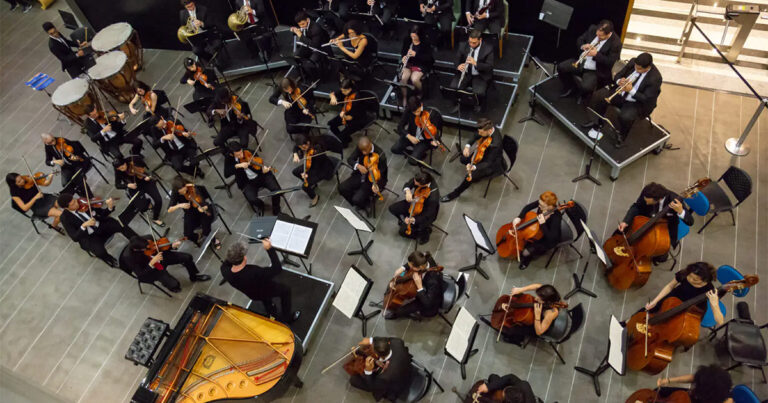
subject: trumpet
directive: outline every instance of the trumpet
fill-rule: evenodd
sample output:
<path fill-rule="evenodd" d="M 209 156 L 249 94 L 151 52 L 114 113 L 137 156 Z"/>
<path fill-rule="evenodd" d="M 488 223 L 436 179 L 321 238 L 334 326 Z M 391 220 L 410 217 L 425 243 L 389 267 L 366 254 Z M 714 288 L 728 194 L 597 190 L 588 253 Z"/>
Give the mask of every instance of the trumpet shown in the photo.
<path fill-rule="evenodd" d="M 589 52 L 590 52 L 596 47 L 594 45 L 590 44 L 589 48 L 583 51 L 578 60 L 577 60 L 573 63 L 572 64 L 574 68 L 577 68 L 580 64 L 581 62 L 585 60 Z"/>
<path fill-rule="evenodd" d="M 177 31 L 177 37 L 181 43 L 188 43 L 188 37 L 193 36 L 199 33 L 199 29 L 194 22 L 195 20 L 190 16 L 187 21 L 186 25 L 179 27 Z"/>
<path fill-rule="evenodd" d="M 606 103 L 610 103 L 613 98 L 623 92 L 624 92 L 624 90 L 628 85 L 632 84 L 636 81 L 639 76 L 638 72 L 633 72 L 627 79 L 626 83 L 618 88 L 612 95 L 604 99 Z"/>

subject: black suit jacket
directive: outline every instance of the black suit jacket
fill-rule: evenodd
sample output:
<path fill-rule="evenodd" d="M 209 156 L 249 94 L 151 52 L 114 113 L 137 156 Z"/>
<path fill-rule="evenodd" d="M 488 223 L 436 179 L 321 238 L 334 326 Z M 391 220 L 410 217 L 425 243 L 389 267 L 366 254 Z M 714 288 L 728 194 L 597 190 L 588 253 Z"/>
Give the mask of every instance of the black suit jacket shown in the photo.
<path fill-rule="evenodd" d="M 356 101 L 351 103 L 351 110 L 345 115 L 352 116 L 352 120 L 356 120 L 360 119 L 365 120 L 367 112 L 366 105 L 369 103 L 366 101 Z M 344 95 L 339 91 L 333 91 L 338 101 L 341 102 L 344 100 Z M 363 98 L 364 96 L 358 91 L 355 99 Z M 342 109 L 348 104 L 345 103 L 340 105 Z"/>
<path fill-rule="evenodd" d="M 385 150 L 374 143 L 374 148 L 373 152 L 379 154 L 378 168 L 380 172 L 380 179 L 377 183 L 382 192 L 388 181 L 388 170 Z M 347 161 L 350 166 L 353 167 L 357 164 L 364 165 L 364 155 L 356 146 L 353 153 L 350 156 Z M 357 170 L 355 169 L 351 176 L 359 178 L 362 174 Z M 369 174 L 365 174 L 367 183 Z"/>
<path fill-rule="evenodd" d="M 45 157 L 45 164 L 49 166 L 53 166 L 52 160 L 61 159 L 66 159 L 63 154 L 60 154 L 53 145 L 44 145 Z M 85 154 L 85 149 L 79 141 L 77 141 L 66 139 L 66 143 L 73 148 L 73 154 L 82 158 L 87 161 L 87 158 Z M 73 165 L 88 164 L 84 162 L 73 162 Z"/>
<path fill-rule="evenodd" d="M 235 167 L 237 163 L 234 157 L 231 153 L 227 153 L 225 157 L 224 168 L 224 174 L 227 178 L 235 174 L 235 180 L 237 184 L 239 189 L 243 189 L 247 185 L 249 181 L 248 177 L 244 169 L 239 169 Z M 253 169 L 252 166 L 248 168 L 257 175 L 257 178 L 264 175 L 271 175 L 271 172 L 265 174 L 260 170 Z M 258 152 L 254 155 L 258 158 Z M 240 162 L 246 162 L 245 160 Z"/>
<path fill-rule="evenodd" d="M 88 135 L 91 140 L 95 143 L 101 147 L 106 143 L 105 137 L 101 133 L 102 127 L 100 123 L 88 117 L 84 120 L 84 124 Z M 108 122 L 112 127 L 112 131 L 116 132 L 116 136 L 111 139 L 112 140 L 118 139 L 121 135 L 123 133 L 124 125 L 123 123 L 118 121 L 112 122 Z"/>
<path fill-rule="evenodd" d="M 435 0 L 437 3 L 434 14 L 439 15 L 445 13 L 449 13 L 452 20 L 454 19 L 453 14 L 453 0 Z M 424 4 L 426 7 L 428 4 L 428 0 L 419 0 L 419 4 Z"/>
<path fill-rule="evenodd" d="M 502 136 L 498 129 L 495 129 L 492 135 L 492 140 L 491 145 L 487 147 L 482 160 L 476 165 L 476 169 L 472 174 L 473 181 L 481 179 L 485 177 L 501 174 L 504 170 L 504 166 L 502 142 Z M 463 153 L 460 159 L 463 164 L 468 164 L 472 158 L 472 154 L 468 157 L 464 157 Z M 469 144 L 473 144 L 482 139 L 481 135 L 477 134 Z"/>
<path fill-rule="evenodd" d="M 373 395 L 377 401 L 385 398 L 395 401 L 397 398 L 409 385 L 411 369 L 411 356 L 402 339 L 391 337 L 386 338 L 389 342 L 392 355 L 389 361 L 389 365 L 385 370 L 369 375 L 362 375 Z M 381 338 L 374 337 L 374 341 Z"/>
<path fill-rule="evenodd" d="M 501 0 L 490 0 L 488 4 L 489 6 L 488 11 L 490 19 L 496 20 L 501 18 L 503 21 L 504 15 L 503 17 L 504 8 L 503 4 Z M 480 0 L 467 0 L 467 10 L 464 11 L 474 14 L 480 9 Z"/>
<path fill-rule="evenodd" d="M 426 201 L 424 202 L 421 214 L 414 216 L 416 226 L 420 226 L 426 223 L 431 223 L 435 221 L 439 212 L 440 203 L 439 202 L 440 196 L 439 189 L 436 188 L 436 182 L 431 184 L 432 191 Z M 405 183 L 404 188 L 408 188 L 413 192 L 415 191 L 416 187 L 414 180 L 412 179 Z"/>
<path fill-rule="evenodd" d="M 204 23 L 201 29 L 207 30 L 212 28 L 212 22 L 207 12 L 207 7 L 197 4 L 196 5 L 196 18 Z M 190 14 L 186 8 L 182 8 L 179 12 L 179 26 L 185 26 L 190 15 Z"/>
<path fill-rule="evenodd" d="M 253 300 L 259 300 L 263 290 L 268 288 L 271 283 L 271 279 L 282 271 L 282 265 L 275 249 L 271 248 L 267 252 L 270 259 L 270 267 L 263 267 L 255 265 L 247 265 L 240 271 L 236 273 L 231 272 L 232 264 L 226 261 L 223 262 L 220 268 L 222 276 L 232 287 L 240 291 Z"/>
<path fill-rule="evenodd" d="M 543 235 L 541 239 L 532 242 L 536 248 L 542 252 L 554 248 L 559 243 L 561 236 L 561 231 L 562 213 L 556 211 L 550 215 L 545 224 L 540 226 Z M 525 205 L 518 216 L 522 220 L 529 211 L 538 211 L 538 200 Z"/>
<path fill-rule="evenodd" d="M 604 86 L 610 82 L 612 71 L 612 67 L 619 58 L 622 47 L 621 41 L 619 35 L 613 33 L 606 41 L 601 48 L 593 58 L 596 63 L 596 73 L 598 80 L 598 86 Z M 581 46 L 587 44 L 591 44 L 597 34 L 598 25 L 593 25 L 577 39 L 577 44 L 579 48 L 579 57 L 582 53 Z"/>
<path fill-rule="evenodd" d="M 61 216 L 61 222 L 67 235 L 74 241 L 79 243 L 84 249 L 89 250 L 90 243 L 96 241 L 92 235 L 87 233 L 87 229 L 80 228 L 84 221 L 79 218 L 76 214 L 65 209 Z M 107 209 L 101 208 L 93 208 L 94 217 L 98 221 L 108 218 L 111 212 Z"/>
<path fill-rule="evenodd" d="M 656 214 L 659 210 L 659 204 L 648 205 L 641 195 L 636 202 L 631 205 L 622 221 L 631 226 L 634 218 L 639 215 L 649 217 Z M 670 209 L 665 216 L 669 232 L 671 243 L 674 248 L 678 242 L 677 236 L 679 219 L 677 214 L 674 210 Z M 686 225 L 691 226 L 695 223 L 691 210 L 683 203 L 685 214 L 682 220 Z M 682 203 L 684 199 L 674 192 L 668 191 L 663 201 L 666 206 L 675 199 L 679 199 Z"/>
<path fill-rule="evenodd" d="M 486 81 L 491 81 L 493 73 L 494 57 L 493 45 L 489 42 L 484 41 L 480 46 L 481 48 L 478 57 L 476 61 L 477 65 L 476 67 L 481 78 Z M 468 42 L 464 42 L 459 45 L 459 48 L 454 63 L 456 69 L 459 65 L 465 62 L 469 54 L 470 48 Z M 466 74 L 466 76 L 471 76 L 471 68 Z M 456 74 L 461 74 L 458 70 Z"/>
<path fill-rule="evenodd" d="M 432 271 L 425 273 L 422 279 L 423 290 L 416 293 L 416 300 L 420 303 L 419 315 L 426 317 L 431 317 L 437 315 L 442 304 L 443 296 L 443 290 L 442 273 Z"/>
<path fill-rule="evenodd" d="M 512 374 L 509 374 L 502 377 L 495 374 L 491 374 L 486 383 L 488 390 L 488 394 L 491 394 L 499 390 L 503 390 L 508 387 L 512 387 L 523 392 L 524 398 L 523 403 L 536 403 L 536 398 L 529 383 Z"/>
<path fill-rule="evenodd" d="M 317 22 L 313 20 L 310 20 L 310 24 L 305 33 L 301 38 L 297 38 L 298 41 L 310 46 L 313 48 L 324 51 L 326 56 L 332 54 L 328 47 L 322 49 L 322 45 L 329 42 L 330 36 L 328 32 Z M 297 45 L 295 56 L 302 58 L 308 58 L 316 62 L 324 59 L 324 55 L 303 46 Z"/>
<path fill-rule="evenodd" d="M 159 147 L 163 150 L 166 155 L 171 155 L 178 152 L 171 143 L 173 141 L 164 141 L 160 140 L 165 134 L 164 130 L 158 128 L 154 126 L 151 126 L 149 132 L 149 136 L 151 137 L 153 144 L 151 145 L 155 148 Z M 184 151 L 191 148 L 194 149 L 197 144 L 193 137 L 189 137 L 177 136 L 178 139 L 183 143 L 184 147 L 183 146 Z"/>
<path fill-rule="evenodd" d="M 648 116 L 657 107 L 657 101 L 661 91 L 662 79 L 661 74 L 654 64 L 652 65 L 633 97 L 641 109 L 643 116 Z M 614 83 L 620 79 L 628 77 L 634 72 L 635 58 L 629 60 L 628 64 L 614 76 Z"/>
<path fill-rule="evenodd" d="M 82 57 L 77 56 L 76 52 L 71 49 L 79 46 L 74 42 L 61 35 L 61 37 L 66 43 L 66 45 L 55 39 L 49 37 L 49 50 L 60 60 L 62 71 L 65 71 L 73 77 L 79 75 L 82 69 Z"/>

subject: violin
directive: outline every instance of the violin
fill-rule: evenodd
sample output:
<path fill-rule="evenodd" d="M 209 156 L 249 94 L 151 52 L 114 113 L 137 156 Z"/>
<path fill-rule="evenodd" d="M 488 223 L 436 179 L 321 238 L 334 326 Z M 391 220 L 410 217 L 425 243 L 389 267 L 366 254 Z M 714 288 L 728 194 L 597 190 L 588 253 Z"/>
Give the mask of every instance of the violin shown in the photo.
<path fill-rule="evenodd" d="M 152 257 L 158 253 L 168 251 L 172 246 L 173 242 L 169 241 L 168 237 L 162 237 L 156 239 L 148 240 L 148 245 L 144 251 L 144 254 L 149 257 Z M 187 239 L 187 237 L 182 237 L 176 241 L 183 241 Z"/>
<path fill-rule="evenodd" d="M 471 165 L 475 165 L 482 161 L 484 154 L 489 146 L 491 145 L 492 141 L 492 136 L 487 136 L 480 140 L 470 160 Z M 466 180 L 471 183 L 472 180 L 472 171 L 469 171 Z"/>
<path fill-rule="evenodd" d="M 437 138 L 438 128 L 431 122 L 430 117 L 430 112 L 426 111 L 422 111 L 420 115 L 414 118 L 416 126 L 422 129 L 424 136 L 427 140 L 439 142 L 438 146 L 441 152 L 447 152 L 447 147 L 443 144 L 441 140 Z"/>
<path fill-rule="evenodd" d="M 343 365 L 344 370 L 351 376 L 358 375 L 363 375 L 365 372 L 365 362 L 368 357 L 372 357 L 378 366 L 379 357 L 374 350 L 372 345 L 367 345 L 359 346 L 351 352 L 352 358 Z"/>
<path fill-rule="evenodd" d="M 55 140 L 54 148 L 62 155 L 67 159 L 73 161 L 79 162 L 85 160 L 79 156 L 74 154 L 74 150 L 72 146 L 67 143 L 63 137 L 60 137 Z"/>
<path fill-rule="evenodd" d="M 411 206 L 409 210 L 409 218 L 411 218 L 422 213 L 425 201 L 429 198 L 432 190 L 429 186 L 420 186 L 413 192 Z M 405 233 L 407 235 L 411 235 L 412 231 L 411 224 L 408 222 Z"/>
<path fill-rule="evenodd" d="M 606 273 L 609 284 L 618 290 L 625 290 L 632 286 L 640 287 L 646 283 L 652 270 L 651 258 L 665 254 L 669 251 L 671 243 L 665 217 L 671 208 L 668 204 L 664 209 L 653 217 L 636 216 L 630 226 L 627 235 L 618 232 L 605 241 L 603 248 L 613 265 Z M 712 181 L 708 178 L 702 178 L 681 193 L 681 199 L 689 198 Z"/>
<path fill-rule="evenodd" d="M 27 190 L 37 186 L 47 186 L 46 182 L 49 174 L 46 174 L 42 172 L 35 172 L 32 176 L 26 175 L 21 175 L 25 182 L 22 187 Z M 51 173 L 54 174 L 59 174 L 58 170 Z"/>
<path fill-rule="evenodd" d="M 186 132 L 191 136 L 195 136 L 198 134 L 195 132 L 188 132 L 183 125 L 179 124 L 174 124 L 176 122 L 166 121 L 165 128 L 165 134 L 173 134 L 180 137 L 186 137 L 182 134 Z"/>
<path fill-rule="evenodd" d="M 152 104 L 152 100 L 151 96 L 153 92 L 152 91 L 148 91 L 143 95 L 142 100 L 148 110 L 151 111 Z"/>
<path fill-rule="evenodd" d="M 309 148 L 306 153 L 305 157 L 304 172 L 305 176 L 303 180 L 303 186 L 305 187 L 309 187 L 308 178 L 306 175 L 309 171 L 311 167 L 312 159 L 312 157 L 315 152 L 314 148 Z"/>
<path fill-rule="evenodd" d="M 146 174 L 147 168 L 136 165 L 132 160 L 127 163 L 127 169 L 126 171 L 128 175 L 133 176 L 141 180 L 151 176 Z"/>
<path fill-rule="evenodd" d="M 662 303 L 660 310 L 656 313 L 639 312 L 634 314 L 627 322 L 626 328 L 631 340 L 627 349 L 627 367 L 633 370 L 641 371 L 651 374 L 657 374 L 665 369 L 668 363 L 672 360 L 675 349 L 679 346 L 688 348 L 692 346 L 698 341 L 701 322 L 704 312 L 695 306 L 708 297 L 703 293 L 684 302 L 675 297 L 667 297 Z M 719 295 L 736 290 L 751 287 L 759 282 L 759 277 L 755 275 L 746 275 L 744 279 L 731 281 L 720 287 L 717 291 Z"/>
<path fill-rule="evenodd" d="M 199 81 L 203 86 L 208 87 L 211 85 L 207 83 L 208 78 L 206 74 L 204 74 L 202 67 L 197 66 L 193 76 L 193 80 L 195 81 Z"/>
<path fill-rule="evenodd" d="M 632 394 L 626 401 L 626 403 L 635 403 L 639 402 L 644 403 L 691 403 L 691 398 L 687 391 L 679 390 L 673 392 L 667 396 L 663 397 L 659 397 L 659 390 L 645 389 L 640 389 Z"/>
<path fill-rule="evenodd" d="M 265 167 L 264 160 L 260 157 L 256 156 L 247 150 L 243 150 L 243 158 L 244 162 L 249 162 L 249 167 L 261 173 L 263 167 Z M 270 168 L 269 171 L 273 173 L 279 172 L 274 168 Z"/>
<path fill-rule="evenodd" d="M 348 95 L 346 95 L 343 102 L 345 103 L 345 104 L 342 109 L 345 115 L 343 119 L 342 120 L 342 124 L 346 124 L 347 121 L 346 116 L 351 110 L 352 108 L 352 104 L 355 100 L 357 96 L 357 92 L 353 92 Z"/>
<path fill-rule="evenodd" d="M 515 294 L 517 295 L 504 294 L 499 297 L 494 306 L 491 316 L 491 325 L 494 329 L 499 330 L 516 326 L 530 326 L 534 324 L 534 305 L 536 301 L 532 295 L 528 294 Z M 543 304 L 543 309 L 555 308 L 564 309 L 568 307 L 567 303 L 563 301 L 553 303 L 547 303 Z"/>
<path fill-rule="evenodd" d="M 306 98 L 304 98 L 300 88 L 296 87 L 290 94 L 290 97 L 292 101 L 292 104 L 297 104 L 303 111 L 307 111 L 308 116 L 314 119 L 315 115 L 311 113 L 307 107 L 308 102 Z"/>
<path fill-rule="evenodd" d="M 514 254 L 518 256 L 523 250 L 528 242 L 538 240 L 543 237 L 536 210 L 532 210 L 527 212 L 522 221 L 517 225 L 516 229 L 512 222 L 505 224 L 497 231 L 496 238 L 497 249 L 499 256 L 506 258 Z M 568 201 L 557 206 L 552 210 L 542 213 L 545 218 L 556 212 L 571 208 L 576 204 L 572 201 Z M 510 230 L 514 231 L 512 235 L 508 234 Z"/>
<path fill-rule="evenodd" d="M 371 183 L 377 184 L 381 177 L 381 173 L 378 167 L 379 157 L 378 153 L 373 152 L 369 154 L 364 157 L 364 165 L 368 171 L 368 178 Z M 377 193 L 379 200 L 384 200 L 383 195 L 380 189 Z"/>
<path fill-rule="evenodd" d="M 504 394 L 503 389 L 495 391 L 490 393 L 484 394 L 480 394 L 478 391 L 479 387 L 487 382 L 484 380 L 480 380 L 475 383 L 467 394 L 462 403 L 502 403 L 504 400 Z"/>
<path fill-rule="evenodd" d="M 99 111 L 98 114 L 98 118 L 97 116 L 96 121 L 102 125 L 107 125 L 113 122 L 117 122 L 120 118 L 119 114 L 115 111 L 111 111 L 107 113 L 103 112 L 104 111 Z"/>
<path fill-rule="evenodd" d="M 106 200 L 97 196 L 89 198 L 83 197 L 77 199 L 78 203 L 78 212 L 90 212 L 91 209 L 96 208 L 102 208 L 106 204 Z M 113 201 L 120 200 L 120 197 L 112 197 Z"/>
<path fill-rule="evenodd" d="M 417 270 L 413 269 L 409 270 L 404 274 L 395 278 L 394 281 L 394 285 L 387 290 L 384 299 L 384 310 L 395 309 L 403 305 L 416 297 L 418 290 L 414 281 L 413 280 L 413 273 L 417 272 L 423 275 L 430 271 L 437 272 L 442 272 L 444 268 L 443 266 L 432 266 L 423 270 Z"/>
<path fill-rule="evenodd" d="M 197 193 L 195 184 L 185 184 L 186 191 L 183 195 L 188 202 L 195 208 L 204 208 L 204 200 L 202 196 Z M 212 214 L 210 210 L 206 210 L 205 213 L 210 216 Z"/>

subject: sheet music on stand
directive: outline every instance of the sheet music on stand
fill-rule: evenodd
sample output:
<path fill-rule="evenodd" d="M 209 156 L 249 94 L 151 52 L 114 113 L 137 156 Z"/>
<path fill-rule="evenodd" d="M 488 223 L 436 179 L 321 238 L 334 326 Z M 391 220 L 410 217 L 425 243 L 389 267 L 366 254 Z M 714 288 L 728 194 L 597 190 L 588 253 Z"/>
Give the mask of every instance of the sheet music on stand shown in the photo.
<path fill-rule="evenodd" d="M 626 369 L 626 349 L 627 331 L 625 327 L 621 325 L 620 321 L 616 317 L 612 315 L 610 320 L 609 337 L 610 342 L 608 356 L 608 363 L 618 374 L 624 376 Z"/>
<path fill-rule="evenodd" d="M 488 238 L 487 233 L 484 228 L 480 222 L 474 220 L 465 214 L 464 218 L 467 225 L 477 246 L 481 248 L 488 253 L 491 254 L 495 253 L 495 249 L 492 242 Z"/>
<path fill-rule="evenodd" d="M 353 228 L 360 231 L 369 232 L 373 232 L 374 230 L 367 222 L 363 220 L 356 214 L 351 210 L 347 208 L 339 206 L 334 206 L 337 211 L 346 219 Z"/>
<path fill-rule="evenodd" d="M 352 319 L 353 317 L 357 316 L 372 286 L 373 281 L 366 277 L 358 268 L 353 265 L 349 269 L 344 279 L 337 292 L 332 305 L 348 318 Z"/>
<path fill-rule="evenodd" d="M 584 231 L 591 242 L 595 247 L 595 253 L 600 261 L 601 261 L 606 268 L 610 268 L 612 265 L 609 259 L 600 245 L 600 243 L 597 239 L 597 237 L 584 221 L 580 220 L 581 225 L 584 229 Z"/>
<path fill-rule="evenodd" d="M 475 318 L 465 307 L 461 307 L 454 321 L 445 346 L 445 354 L 457 361 L 461 367 L 462 379 L 466 379 L 466 364 L 471 356 L 475 354 L 477 350 L 472 348 L 479 326 L 478 322 Z"/>
<path fill-rule="evenodd" d="M 252 220 L 249 226 L 248 232 L 251 237 L 255 239 L 259 239 L 269 237 L 272 245 L 276 250 L 304 258 L 308 257 L 313 242 L 317 224 L 306 220 L 297 219 L 286 215 L 282 215 L 275 217 L 258 217 Z"/>

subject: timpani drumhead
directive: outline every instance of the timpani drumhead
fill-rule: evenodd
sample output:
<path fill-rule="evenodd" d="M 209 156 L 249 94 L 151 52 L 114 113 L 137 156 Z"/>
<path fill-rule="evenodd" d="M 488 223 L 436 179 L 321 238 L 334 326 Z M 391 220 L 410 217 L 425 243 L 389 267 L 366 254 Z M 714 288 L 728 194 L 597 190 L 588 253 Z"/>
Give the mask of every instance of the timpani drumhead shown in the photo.
<path fill-rule="evenodd" d="M 129 39 L 133 31 L 131 25 L 125 22 L 120 22 L 109 25 L 97 33 L 93 38 L 91 45 L 94 50 L 100 52 L 106 52 L 119 47 Z"/>
<path fill-rule="evenodd" d="M 120 51 L 111 51 L 95 59 L 96 64 L 88 70 L 88 75 L 94 80 L 99 80 L 106 79 L 121 71 L 127 60 L 127 55 Z"/>
<path fill-rule="evenodd" d="M 78 101 L 85 96 L 89 89 L 88 82 L 84 79 L 80 78 L 76 78 L 59 85 L 51 96 L 51 100 L 54 105 L 62 107 L 69 105 Z"/>

